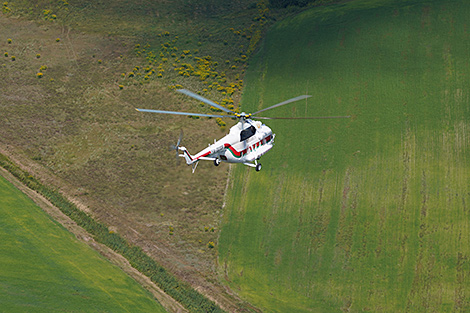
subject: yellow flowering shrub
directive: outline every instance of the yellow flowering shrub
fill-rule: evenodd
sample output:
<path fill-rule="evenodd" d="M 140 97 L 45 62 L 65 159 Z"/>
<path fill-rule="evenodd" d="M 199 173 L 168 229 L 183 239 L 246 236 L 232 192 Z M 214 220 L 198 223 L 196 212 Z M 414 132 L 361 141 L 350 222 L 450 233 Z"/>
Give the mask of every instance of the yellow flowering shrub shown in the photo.
<path fill-rule="evenodd" d="M 8 6 L 8 2 L 4 2 L 3 5 L 2 10 L 3 14 L 7 14 L 11 13 L 11 10 Z"/>

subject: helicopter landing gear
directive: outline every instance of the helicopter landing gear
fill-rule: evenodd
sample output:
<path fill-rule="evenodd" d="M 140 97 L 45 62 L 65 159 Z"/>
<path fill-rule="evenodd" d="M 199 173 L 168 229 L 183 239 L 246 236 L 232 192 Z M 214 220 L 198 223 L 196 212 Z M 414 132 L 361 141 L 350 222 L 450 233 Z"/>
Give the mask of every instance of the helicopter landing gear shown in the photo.
<path fill-rule="evenodd" d="M 219 166 L 221 162 L 222 161 L 218 158 L 214 159 L 214 164 L 215 166 Z"/>
<path fill-rule="evenodd" d="M 258 157 L 255 161 L 255 169 L 258 173 L 260 171 L 262 166 L 261 164 L 257 162 L 259 159 Z"/>
<path fill-rule="evenodd" d="M 262 166 L 261 164 L 257 162 L 258 160 L 257 158 L 254 162 L 254 164 L 252 163 L 242 163 L 245 165 L 250 167 L 255 168 L 256 171 L 260 171 Z"/>

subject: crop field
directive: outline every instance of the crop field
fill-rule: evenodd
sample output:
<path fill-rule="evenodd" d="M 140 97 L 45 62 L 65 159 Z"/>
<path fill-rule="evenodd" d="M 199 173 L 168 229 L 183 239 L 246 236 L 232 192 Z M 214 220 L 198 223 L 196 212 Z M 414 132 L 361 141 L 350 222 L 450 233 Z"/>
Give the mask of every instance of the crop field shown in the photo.
<path fill-rule="evenodd" d="M 55 222 L 33 202 L 0 175 L 0 197 L 2 201 L 0 207 L 0 237 L 2 244 L 0 248 L 0 296 L 1 310 L 7 312 L 62 312 L 66 311 L 97 312 L 167 312 L 145 289 L 85 244 L 79 242 L 65 229 Z"/>
<path fill-rule="evenodd" d="M 273 116 L 312 116 L 351 115 L 351 119 L 307 121 L 268 121 L 277 135 L 275 149 L 261 159 L 263 170 L 257 173 L 246 167 L 233 167 L 219 241 L 219 277 L 244 298 L 267 312 L 337 312 L 341 311 L 404 312 L 464 312 L 470 310 L 470 210 L 470 142 L 469 131 L 470 39 L 469 28 L 470 4 L 465 2 L 441 1 L 363 1 L 359 0 L 308 11 L 279 23 L 269 32 L 259 52 L 250 64 L 243 96 L 243 111 L 250 112 L 301 94 L 313 95 L 306 101 L 293 104 L 268 112 Z"/>

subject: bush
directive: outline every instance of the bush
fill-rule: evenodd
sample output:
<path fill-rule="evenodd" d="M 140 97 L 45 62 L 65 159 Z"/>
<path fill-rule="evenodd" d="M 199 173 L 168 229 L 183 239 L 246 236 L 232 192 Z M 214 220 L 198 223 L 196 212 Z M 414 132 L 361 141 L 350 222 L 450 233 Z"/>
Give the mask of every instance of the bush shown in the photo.
<path fill-rule="evenodd" d="M 4 14 L 8 14 L 11 13 L 11 10 L 8 6 L 8 2 L 4 2 L 3 4 L 2 11 Z"/>
<path fill-rule="evenodd" d="M 221 119 L 223 118 L 216 118 L 216 123 L 221 127 L 225 127 L 226 125 L 226 123 Z"/>

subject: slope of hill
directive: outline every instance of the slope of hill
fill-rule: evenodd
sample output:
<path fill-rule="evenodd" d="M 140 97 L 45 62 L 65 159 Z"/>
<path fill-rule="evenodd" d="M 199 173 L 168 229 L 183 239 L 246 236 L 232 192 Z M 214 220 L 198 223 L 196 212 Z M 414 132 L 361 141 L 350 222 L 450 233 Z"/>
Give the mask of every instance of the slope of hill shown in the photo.
<path fill-rule="evenodd" d="M 393 311 L 432 312 L 469 310 L 470 285 L 468 276 L 470 251 L 469 228 L 470 139 L 468 135 L 470 111 L 468 86 L 470 82 L 468 17 L 470 5 L 451 1 L 362 1 L 358 0 L 306 12 L 277 24 L 268 34 L 247 75 L 243 99 L 243 110 L 249 112 L 300 94 L 312 94 L 307 102 L 297 103 L 268 112 L 274 116 L 352 115 L 350 120 L 292 121 L 268 121 L 277 135 L 275 149 L 261 159 L 263 170 L 257 173 L 243 167 L 234 167 L 219 242 L 219 273 L 221 278 L 247 300 L 269 312 Z"/>

